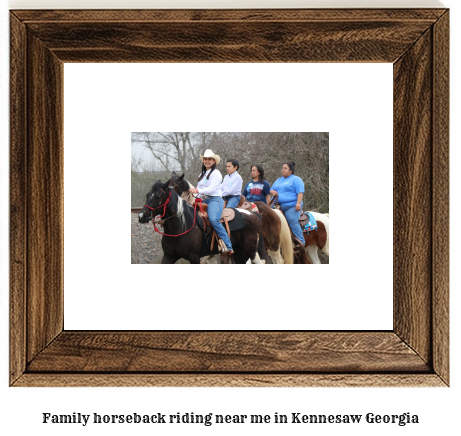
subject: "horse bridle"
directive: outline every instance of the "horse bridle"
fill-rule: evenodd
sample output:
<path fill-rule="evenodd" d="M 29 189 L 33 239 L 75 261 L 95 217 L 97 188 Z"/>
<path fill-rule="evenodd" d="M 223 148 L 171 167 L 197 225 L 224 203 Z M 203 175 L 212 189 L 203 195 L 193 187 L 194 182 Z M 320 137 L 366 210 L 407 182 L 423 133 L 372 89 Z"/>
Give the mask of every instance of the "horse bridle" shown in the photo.
<path fill-rule="evenodd" d="M 168 199 L 164 202 L 166 203 L 161 204 L 155 208 L 152 207 L 146 204 L 143 206 L 151 210 L 151 216 L 154 217 L 155 217 L 154 212 L 156 210 L 163 207 L 164 209 L 162 217 L 165 215 L 166 211 L 166 207 L 168 204 L 171 198 L 171 191 L 170 189 Z M 166 193 L 163 189 L 159 188 L 163 193 L 162 200 Z"/>
<path fill-rule="evenodd" d="M 161 218 L 165 215 L 166 211 L 166 207 L 171 199 L 172 189 L 174 190 L 174 186 L 169 186 L 168 188 L 170 189 L 168 198 L 162 206 L 162 204 L 154 208 L 146 204 L 144 207 L 151 209 L 151 215 L 153 215 L 154 211 L 162 207 L 164 207 L 164 211 L 162 215 L 159 217 Z M 157 232 L 163 236 L 177 237 L 186 234 L 191 231 L 194 227 L 196 219 L 196 206 L 195 204 L 194 211 L 194 220 L 191 227 L 185 232 L 175 235 L 170 235 L 160 232 L 157 227 L 154 221 L 153 222 L 154 227 L 154 231 Z M 160 188 L 159 188 L 164 194 L 165 195 L 167 193 Z M 171 218 L 177 214 L 174 214 L 174 215 L 170 217 L 163 221 L 163 222 L 170 218 Z M 201 204 L 200 202 L 200 206 L 201 208 Z M 162 197 L 163 200 L 163 195 Z"/>

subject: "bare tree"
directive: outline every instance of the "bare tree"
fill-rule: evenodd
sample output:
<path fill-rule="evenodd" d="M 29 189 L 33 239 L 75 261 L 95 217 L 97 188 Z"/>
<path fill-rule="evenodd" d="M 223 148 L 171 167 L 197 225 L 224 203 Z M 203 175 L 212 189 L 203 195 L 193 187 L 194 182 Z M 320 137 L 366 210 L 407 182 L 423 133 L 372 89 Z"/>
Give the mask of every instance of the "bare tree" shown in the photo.
<path fill-rule="evenodd" d="M 138 132 L 132 134 L 132 143 L 140 143 L 150 151 L 158 163 L 157 167 L 167 173 L 172 170 L 184 172 L 189 180 L 194 184 L 202 166 L 199 157 L 206 149 L 210 148 L 221 157 L 221 162 L 218 167 L 222 174 L 226 174 L 226 159 L 239 159 L 240 167 L 239 171 L 246 184 L 250 179 L 250 170 L 252 165 L 261 164 L 265 171 L 266 178 L 271 185 L 279 177 L 283 162 L 292 161 L 296 162 L 296 174 L 303 179 L 305 186 L 304 203 L 306 209 L 327 212 L 329 208 L 329 134 L 325 132 Z"/>
<path fill-rule="evenodd" d="M 165 171 L 170 171 L 174 168 L 185 172 L 191 159 L 198 158 L 197 149 L 191 142 L 191 132 L 132 132 L 132 143 L 140 143 L 150 151 L 155 159 L 159 162 Z"/>

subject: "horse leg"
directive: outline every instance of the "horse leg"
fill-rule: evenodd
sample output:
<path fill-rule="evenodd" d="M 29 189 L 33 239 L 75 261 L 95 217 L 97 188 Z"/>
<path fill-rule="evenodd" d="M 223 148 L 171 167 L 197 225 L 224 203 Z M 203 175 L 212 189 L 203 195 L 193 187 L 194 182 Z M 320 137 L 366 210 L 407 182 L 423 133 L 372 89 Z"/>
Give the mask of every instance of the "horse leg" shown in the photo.
<path fill-rule="evenodd" d="M 320 221 L 318 221 L 317 241 L 317 245 L 322 251 L 324 253 L 328 256 L 329 256 L 329 236 L 328 238 L 329 227 L 328 222 L 324 223 Z"/>
<path fill-rule="evenodd" d="M 191 255 L 188 260 L 189 260 L 190 264 L 200 264 L 201 262 L 201 260 L 199 256 L 197 255 L 193 256 Z"/>
<path fill-rule="evenodd" d="M 267 249 L 268 254 L 272 260 L 273 264 L 282 264 L 284 263 L 283 259 L 281 255 L 280 248 L 278 251 L 274 251 Z"/>
<path fill-rule="evenodd" d="M 261 263 L 260 257 L 258 251 L 259 239 L 258 241 L 259 236 L 255 237 L 246 235 L 246 237 L 242 245 L 242 253 L 244 262 L 247 263 Z M 255 260 L 257 255 L 257 261 Z"/>
<path fill-rule="evenodd" d="M 201 257 L 200 263 L 203 264 L 217 264 L 221 263 L 217 260 L 217 255 L 208 255 L 210 256 L 206 256 L 202 258 Z"/>
<path fill-rule="evenodd" d="M 261 259 L 257 251 L 256 254 L 254 258 L 250 263 L 259 264 L 264 264 L 266 263 L 265 260 Z"/>
<path fill-rule="evenodd" d="M 321 249 L 323 253 L 325 253 L 328 257 L 329 255 L 329 248 L 328 233 L 326 236 L 326 244 L 321 248 L 323 249 Z"/>
<path fill-rule="evenodd" d="M 235 263 L 234 258 L 233 260 L 234 255 L 228 255 L 227 252 L 223 252 L 219 255 L 220 257 L 220 264 L 233 264 Z"/>
<path fill-rule="evenodd" d="M 316 245 L 311 245 L 307 246 L 307 252 L 309 256 L 314 264 L 321 264 L 321 263 L 318 257 L 318 252 L 317 254 L 318 249 Z"/>
<path fill-rule="evenodd" d="M 258 237 L 257 248 L 257 250 L 253 259 L 249 259 L 251 261 L 246 263 L 261 264 L 265 264 L 266 262 L 267 256 L 264 244 L 264 239 L 261 233 Z"/>
<path fill-rule="evenodd" d="M 268 258 L 266 250 L 264 237 L 262 231 L 261 233 L 258 237 L 258 249 L 257 253 L 260 263 L 266 264 L 268 260 Z"/>
<path fill-rule="evenodd" d="M 170 256 L 164 255 L 162 259 L 161 264 L 173 264 L 179 259 Z"/>

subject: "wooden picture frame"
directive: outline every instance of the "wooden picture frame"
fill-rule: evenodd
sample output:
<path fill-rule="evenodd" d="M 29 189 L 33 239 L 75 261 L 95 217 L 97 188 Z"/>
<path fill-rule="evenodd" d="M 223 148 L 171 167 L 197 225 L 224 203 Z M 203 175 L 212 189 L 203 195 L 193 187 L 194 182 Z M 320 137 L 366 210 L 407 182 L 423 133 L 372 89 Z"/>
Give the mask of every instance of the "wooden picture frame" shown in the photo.
<path fill-rule="evenodd" d="M 318 10 L 31 10 L 11 11 L 11 50 L 10 285 L 10 386 L 449 386 L 449 215 L 448 211 L 449 13 L 448 9 L 324 9 Z M 393 62 L 394 75 L 394 230 L 394 325 L 392 331 L 174 331 L 67 331 L 63 330 L 64 270 L 63 209 L 63 62 Z"/>

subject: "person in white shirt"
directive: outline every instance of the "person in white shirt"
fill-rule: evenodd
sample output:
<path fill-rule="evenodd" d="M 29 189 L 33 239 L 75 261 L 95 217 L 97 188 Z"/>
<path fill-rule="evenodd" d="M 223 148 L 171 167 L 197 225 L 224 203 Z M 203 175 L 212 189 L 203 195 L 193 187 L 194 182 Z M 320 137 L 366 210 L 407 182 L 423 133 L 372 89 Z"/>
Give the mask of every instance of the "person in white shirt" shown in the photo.
<path fill-rule="evenodd" d="M 221 186 L 223 200 L 227 201 L 227 207 L 231 208 L 235 208 L 239 204 L 241 196 L 241 190 L 243 182 L 242 178 L 238 172 L 239 164 L 238 160 L 234 159 L 228 159 L 227 162 L 227 175 L 225 176 Z"/>
<path fill-rule="evenodd" d="M 202 171 L 198 179 L 197 188 L 189 190 L 189 192 L 201 194 L 200 196 L 208 196 L 204 201 L 208 206 L 207 212 L 210 223 L 216 232 L 219 238 L 222 239 L 226 246 L 228 256 L 234 253 L 230 239 L 226 231 L 220 222 L 224 204 L 221 191 L 222 176 L 217 166 L 220 162 L 220 156 L 215 154 L 210 149 L 206 149 L 204 155 L 199 156 L 203 163 L 202 167 Z"/>

